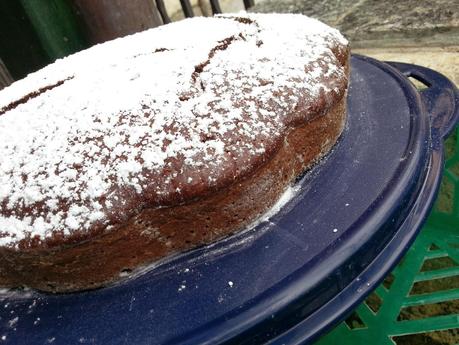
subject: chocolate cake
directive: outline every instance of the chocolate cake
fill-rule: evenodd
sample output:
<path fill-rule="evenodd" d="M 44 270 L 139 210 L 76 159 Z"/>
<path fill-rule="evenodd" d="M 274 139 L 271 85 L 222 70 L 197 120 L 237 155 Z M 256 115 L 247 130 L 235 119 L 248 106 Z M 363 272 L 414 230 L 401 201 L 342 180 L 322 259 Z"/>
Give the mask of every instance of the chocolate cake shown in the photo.
<path fill-rule="evenodd" d="M 345 122 L 349 51 L 347 42 L 339 32 L 318 21 L 299 15 L 263 14 L 240 14 L 188 19 L 99 45 L 58 61 L 0 91 L 0 267 L 0 287 L 26 286 L 52 292 L 66 292 L 100 287 L 118 279 L 120 273 L 184 250 L 211 242 L 242 229 L 268 210 L 297 176 L 328 152 L 341 134 Z"/>

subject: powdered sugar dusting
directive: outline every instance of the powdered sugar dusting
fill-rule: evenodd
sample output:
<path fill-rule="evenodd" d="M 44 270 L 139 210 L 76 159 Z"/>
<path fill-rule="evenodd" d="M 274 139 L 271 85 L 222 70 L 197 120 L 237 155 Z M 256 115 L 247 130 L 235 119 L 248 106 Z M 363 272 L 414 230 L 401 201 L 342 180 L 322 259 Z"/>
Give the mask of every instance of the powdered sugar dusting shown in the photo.
<path fill-rule="evenodd" d="M 170 201 L 192 196 L 193 188 L 200 185 L 217 186 L 220 180 L 231 172 L 233 180 L 244 173 L 244 167 L 268 150 L 273 137 L 280 137 L 294 116 L 299 102 L 313 100 L 323 94 L 338 92 L 336 81 L 345 75 L 331 48 L 348 44 L 338 32 L 315 20 L 299 15 L 271 15 L 249 14 L 247 22 L 234 19 L 239 17 L 194 18 L 140 33 L 100 45 L 61 60 L 15 83 L 0 93 L 0 245 L 17 246 L 20 241 L 43 241 L 59 234 L 64 237 L 110 227 L 120 219 L 120 206 L 127 208 L 124 217 L 137 210 L 128 203 L 135 204 L 141 194 L 152 206 L 160 206 Z"/>

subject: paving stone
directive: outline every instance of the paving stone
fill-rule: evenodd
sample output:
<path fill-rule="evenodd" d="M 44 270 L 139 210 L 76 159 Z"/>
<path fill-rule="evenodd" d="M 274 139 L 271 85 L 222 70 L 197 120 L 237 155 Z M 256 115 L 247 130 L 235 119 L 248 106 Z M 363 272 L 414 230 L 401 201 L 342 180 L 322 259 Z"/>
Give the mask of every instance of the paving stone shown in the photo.
<path fill-rule="evenodd" d="M 442 73 L 459 86 L 459 46 L 453 47 L 428 47 L 414 48 L 410 47 L 386 48 L 373 48 L 353 49 L 353 53 L 356 53 L 376 58 L 376 59 L 384 61 L 396 61 L 416 64 L 428 67 Z"/>
<path fill-rule="evenodd" d="M 330 25 L 338 28 L 352 41 L 354 47 L 384 47 L 404 45 L 409 46 L 459 45 L 459 0 L 407 0 L 403 1 L 397 0 L 362 0 L 358 1 L 344 0 L 327 0 L 323 1 L 303 0 L 288 0 L 284 1 L 266 0 L 257 3 L 251 10 L 257 12 L 302 13 L 320 19 Z"/>

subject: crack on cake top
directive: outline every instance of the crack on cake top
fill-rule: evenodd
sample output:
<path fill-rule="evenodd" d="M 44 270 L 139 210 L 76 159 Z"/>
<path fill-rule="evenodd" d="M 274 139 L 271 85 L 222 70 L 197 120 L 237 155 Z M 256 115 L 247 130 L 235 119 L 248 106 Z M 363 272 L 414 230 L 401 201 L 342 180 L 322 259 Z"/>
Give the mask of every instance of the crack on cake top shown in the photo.
<path fill-rule="evenodd" d="M 0 115 L 4 114 L 8 111 L 12 110 L 18 106 L 26 103 L 30 100 L 39 96 L 44 93 L 64 84 L 65 82 L 74 78 L 74 76 L 70 76 L 70 77 L 64 79 L 50 85 L 43 87 L 40 88 L 36 91 L 31 92 L 17 100 L 12 102 L 6 106 L 2 107 L 0 110 Z"/>
<path fill-rule="evenodd" d="M 135 55 L 133 55 L 133 58 L 136 58 L 140 56 L 144 56 L 146 55 L 159 53 L 163 52 L 167 52 L 173 50 L 173 49 L 166 48 L 162 47 L 163 48 L 157 48 L 153 51 L 149 53 L 143 53 Z"/>
<path fill-rule="evenodd" d="M 243 24 L 247 24 L 250 25 L 252 24 L 258 26 L 258 24 L 256 21 L 256 20 L 246 17 L 234 16 L 228 16 L 220 14 L 219 13 L 218 17 L 221 18 L 233 20 Z"/>
<path fill-rule="evenodd" d="M 245 39 L 241 31 L 237 37 L 233 35 L 222 40 L 218 41 L 217 45 L 210 50 L 207 60 L 195 66 L 195 68 L 192 74 L 192 82 L 196 82 L 199 76 L 203 71 L 206 66 L 210 64 L 211 60 L 215 55 L 218 51 L 223 51 L 227 49 L 232 43 L 233 42 L 238 39 Z"/>

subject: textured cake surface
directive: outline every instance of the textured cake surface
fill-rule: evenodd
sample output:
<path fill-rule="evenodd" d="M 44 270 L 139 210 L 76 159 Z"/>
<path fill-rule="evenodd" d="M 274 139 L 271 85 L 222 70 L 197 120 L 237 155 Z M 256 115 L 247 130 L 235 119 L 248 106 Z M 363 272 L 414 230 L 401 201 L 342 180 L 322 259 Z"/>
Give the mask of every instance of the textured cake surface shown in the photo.
<path fill-rule="evenodd" d="M 315 20 L 299 15 L 238 14 L 207 18 L 193 18 L 140 33 L 100 45 L 61 60 L 15 83 L 0 93 L 0 258 L 0 286 L 12 287 L 24 285 L 51 292 L 68 292 L 95 288 L 111 283 L 132 270 L 172 254 L 214 241 L 244 228 L 269 210 L 293 181 L 328 152 L 342 133 L 346 117 L 346 97 L 349 69 L 349 47 L 339 32 Z"/>
<path fill-rule="evenodd" d="M 0 92 L 0 246 L 14 249 L 47 248 L 79 242 L 101 233 L 110 232 L 145 209 L 185 204 L 226 187 L 254 171 L 270 159 L 289 129 L 325 112 L 343 97 L 347 86 L 346 67 L 348 55 L 347 41 L 337 31 L 315 20 L 299 15 L 260 15 L 252 14 L 189 19 L 140 33 L 97 46 L 56 62 Z"/>

